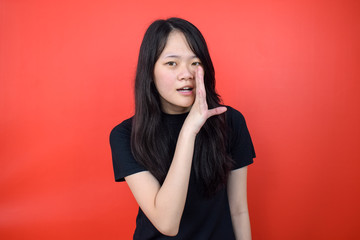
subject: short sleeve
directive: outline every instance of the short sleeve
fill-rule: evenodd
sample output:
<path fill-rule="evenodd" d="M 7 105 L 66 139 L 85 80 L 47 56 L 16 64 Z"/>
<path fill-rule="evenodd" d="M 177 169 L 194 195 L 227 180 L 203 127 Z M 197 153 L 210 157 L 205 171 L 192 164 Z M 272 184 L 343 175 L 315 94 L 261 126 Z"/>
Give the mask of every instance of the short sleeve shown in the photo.
<path fill-rule="evenodd" d="M 113 168 L 115 177 L 115 181 L 124 181 L 124 177 L 128 176 L 132 174 L 147 170 L 143 166 L 136 162 L 132 154 L 131 149 L 130 141 L 131 133 L 131 119 L 127 119 L 113 129 L 110 134 L 110 143 L 112 155 Z"/>
<path fill-rule="evenodd" d="M 227 116 L 227 121 L 229 129 L 229 134 L 228 132 L 229 140 L 229 151 L 231 156 L 234 161 L 234 165 L 233 170 L 246 166 L 254 162 L 253 160 L 256 156 L 254 148 L 249 131 L 246 124 L 244 116 L 240 112 L 233 108 L 228 107 Z"/>

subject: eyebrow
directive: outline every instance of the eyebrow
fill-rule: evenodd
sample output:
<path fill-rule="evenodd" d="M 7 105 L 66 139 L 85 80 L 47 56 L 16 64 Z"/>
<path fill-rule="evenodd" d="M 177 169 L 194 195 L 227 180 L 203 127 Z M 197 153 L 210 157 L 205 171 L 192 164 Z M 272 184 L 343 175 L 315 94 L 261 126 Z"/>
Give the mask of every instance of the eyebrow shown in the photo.
<path fill-rule="evenodd" d="M 166 55 L 162 58 L 181 58 L 181 56 L 180 55 L 168 54 L 170 55 Z M 191 59 L 198 58 L 196 55 L 193 55 L 189 57 Z"/>

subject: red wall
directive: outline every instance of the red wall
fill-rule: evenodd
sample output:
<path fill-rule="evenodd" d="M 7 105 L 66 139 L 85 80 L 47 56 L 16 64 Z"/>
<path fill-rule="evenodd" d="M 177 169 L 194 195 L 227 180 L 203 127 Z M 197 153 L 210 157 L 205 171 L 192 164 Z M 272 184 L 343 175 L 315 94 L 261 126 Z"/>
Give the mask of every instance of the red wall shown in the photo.
<path fill-rule="evenodd" d="M 108 135 L 112 127 L 133 114 L 133 101 L 132 88 L 138 50 L 144 31 L 153 20 L 173 16 L 183 17 L 198 26 L 207 39 L 216 69 L 218 89 L 226 104 L 238 108 L 245 116 L 255 145 L 257 156 L 255 163 L 249 168 L 249 204 L 254 239 L 360 239 L 359 221 L 360 207 L 359 151 L 360 121 L 360 8 L 359 1 L 332 0 L 316 1 L 159 1 L 118 1 L 112 0 L 84 1 L 42 1 L 0 0 L 0 196 L 0 239 L 130 239 L 133 232 L 137 206 L 126 184 L 114 182 Z"/>

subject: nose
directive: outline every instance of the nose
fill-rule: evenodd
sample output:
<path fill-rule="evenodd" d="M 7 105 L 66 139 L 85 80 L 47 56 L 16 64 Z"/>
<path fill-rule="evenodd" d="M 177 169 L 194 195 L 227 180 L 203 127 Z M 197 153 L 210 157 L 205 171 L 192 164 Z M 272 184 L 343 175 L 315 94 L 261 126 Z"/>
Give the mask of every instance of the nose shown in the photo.
<path fill-rule="evenodd" d="M 195 75 L 195 73 L 194 69 L 193 69 L 189 66 L 184 65 L 179 68 L 178 79 L 181 80 L 193 80 Z"/>

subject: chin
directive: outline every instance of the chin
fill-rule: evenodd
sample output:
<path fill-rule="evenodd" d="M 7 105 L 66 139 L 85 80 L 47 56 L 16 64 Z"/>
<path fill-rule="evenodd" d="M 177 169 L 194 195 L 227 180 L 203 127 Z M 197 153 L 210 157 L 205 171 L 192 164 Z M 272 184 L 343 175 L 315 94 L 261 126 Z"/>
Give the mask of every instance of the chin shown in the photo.
<path fill-rule="evenodd" d="M 177 105 L 178 108 L 181 112 L 186 113 L 184 112 L 189 112 L 192 106 L 192 104 L 183 104 L 181 105 Z M 183 110 L 180 110 L 181 109 Z"/>
<path fill-rule="evenodd" d="M 193 103 L 189 104 L 188 104 L 180 106 L 180 107 L 190 109 L 192 107 Z"/>

